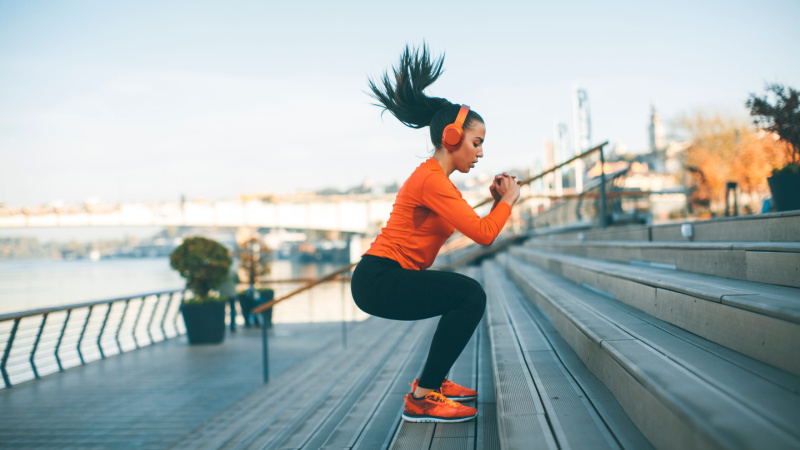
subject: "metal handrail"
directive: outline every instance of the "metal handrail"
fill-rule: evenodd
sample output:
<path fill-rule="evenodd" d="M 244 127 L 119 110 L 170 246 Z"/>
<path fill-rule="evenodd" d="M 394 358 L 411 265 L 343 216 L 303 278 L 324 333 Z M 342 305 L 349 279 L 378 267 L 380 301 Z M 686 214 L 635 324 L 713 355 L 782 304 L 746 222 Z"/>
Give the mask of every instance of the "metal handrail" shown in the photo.
<path fill-rule="evenodd" d="M 313 281 L 300 288 L 296 289 L 280 298 L 268 301 L 268 302 L 253 309 L 253 314 L 259 314 L 284 301 L 288 300 L 298 294 L 308 290 L 319 284 L 327 282 L 348 271 L 359 264 L 355 262 L 339 269 Z"/>
<path fill-rule="evenodd" d="M 185 291 L 183 290 L 170 290 L 150 293 L 146 293 L 95 301 L 45 308 L 24 311 L 4 314 L 0 315 L 0 322 L 33 316 L 79 308 L 121 301 L 150 296 L 159 296 L 164 294 L 168 294 Z"/>
<path fill-rule="evenodd" d="M 0 315 L 0 346 L 3 350 L 0 370 L 5 388 L 10 388 L 15 384 L 69 368 L 165 340 L 184 334 L 186 330 L 179 326 L 180 304 L 187 296 L 188 290 L 180 289 L 39 309 Z"/>
<path fill-rule="evenodd" d="M 538 194 L 530 195 L 520 198 L 519 202 L 532 199 L 567 200 L 579 198 L 597 198 L 602 197 L 600 193 L 590 191 L 586 191 L 578 194 L 566 194 L 558 196 Z M 609 192 L 606 194 L 606 198 L 617 198 L 640 197 L 646 197 L 651 195 L 665 193 L 660 191 L 621 191 L 617 192 Z"/>
<path fill-rule="evenodd" d="M 548 169 L 536 175 L 523 180 L 520 184 L 522 186 L 526 185 L 547 175 L 563 167 L 568 165 L 577 160 L 599 151 L 602 158 L 602 148 L 608 144 L 608 140 L 584 152 Z M 473 206 L 474 209 L 494 201 L 493 197 L 489 197 Z M 604 173 L 601 166 L 601 175 Z"/>

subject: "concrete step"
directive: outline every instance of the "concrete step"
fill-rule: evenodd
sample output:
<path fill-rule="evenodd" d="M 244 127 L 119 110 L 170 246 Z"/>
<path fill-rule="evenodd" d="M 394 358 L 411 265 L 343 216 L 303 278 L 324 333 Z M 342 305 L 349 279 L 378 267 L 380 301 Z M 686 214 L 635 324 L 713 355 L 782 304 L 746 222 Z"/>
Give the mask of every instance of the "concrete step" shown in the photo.
<path fill-rule="evenodd" d="M 522 246 L 511 248 L 510 254 L 632 306 L 648 314 L 716 343 L 796 375 L 800 374 L 800 289 L 731 279 L 653 267 L 645 267 L 561 254 Z"/>
<path fill-rule="evenodd" d="M 512 255 L 501 255 L 497 259 L 506 269 L 510 277 L 526 295 L 552 322 L 553 326 L 591 371 L 605 384 L 649 441 L 658 448 L 796 448 L 800 443 L 800 429 L 796 426 L 800 406 L 800 378 L 676 329 L 672 326 L 620 302 L 594 292 Z"/>
<path fill-rule="evenodd" d="M 702 221 L 676 222 L 666 224 L 646 225 L 614 226 L 604 229 L 567 230 L 553 235 L 557 239 L 575 240 L 582 239 L 590 241 L 603 240 L 671 241 L 732 242 L 800 242 L 800 211 L 789 211 L 787 212 L 716 218 Z M 692 238 L 686 238 L 680 229 L 688 224 L 692 232 Z M 533 229 L 532 236 L 542 234 Z"/>
<path fill-rule="evenodd" d="M 500 438 L 503 448 L 581 448 L 590 449 L 613 448 L 651 448 L 650 444 L 634 425 L 608 390 L 585 367 L 570 348 L 552 331 L 552 327 L 541 314 L 526 307 L 527 302 L 522 294 L 497 263 L 486 261 L 483 265 L 483 278 L 488 297 L 487 314 L 492 341 Z"/>
<path fill-rule="evenodd" d="M 605 240 L 601 241 L 577 241 L 538 238 L 528 240 L 524 245 L 534 248 L 573 255 L 633 264 L 673 269 L 734 279 L 786 286 L 800 287 L 800 242 L 690 242 Z"/>

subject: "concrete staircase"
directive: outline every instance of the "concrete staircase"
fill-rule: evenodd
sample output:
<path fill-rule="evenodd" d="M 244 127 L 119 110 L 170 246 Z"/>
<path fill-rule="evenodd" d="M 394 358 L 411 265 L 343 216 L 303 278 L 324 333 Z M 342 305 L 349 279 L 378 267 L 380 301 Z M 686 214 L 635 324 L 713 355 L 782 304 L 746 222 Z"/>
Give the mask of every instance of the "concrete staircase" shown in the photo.
<path fill-rule="evenodd" d="M 482 264 L 484 284 L 497 304 L 506 305 L 507 318 L 519 337 L 519 349 L 528 367 L 531 396 L 544 402 L 553 398 L 544 379 L 537 375 L 542 369 L 541 355 L 552 353 L 564 362 L 575 356 L 622 407 L 615 415 L 613 401 L 605 412 L 595 408 L 613 439 L 606 442 L 633 449 L 644 445 L 626 423 L 629 419 L 650 445 L 660 448 L 800 448 L 800 217 L 800 212 L 696 222 L 689 229 L 681 224 L 537 235 Z M 576 432 L 567 432 L 555 412 L 544 414 L 560 446 L 595 448 L 601 445 L 569 442 Z M 551 344 L 550 349 L 527 343 L 526 335 L 536 336 L 530 342 L 539 342 L 542 334 Z M 602 396 L 582 388 L 591 405 L 601 404 Z M 504 433 L 501 420 L 501 443 L 505 434 L 509 448 L 516 448 L 513 433 Z M 540 420 L 527 419 L 527 427 L 543 427 Z M 494 306 L 489 313 L 491 327 L 496 324 Z M 590 421 L 584 420 L 578 429 L 585 430 Z M 562 339 L 568 346 L 552 345 Z M 623 417 L 616 425 L 610 417 Z M 537 414 L 538 405 L 527 412 Z"/>

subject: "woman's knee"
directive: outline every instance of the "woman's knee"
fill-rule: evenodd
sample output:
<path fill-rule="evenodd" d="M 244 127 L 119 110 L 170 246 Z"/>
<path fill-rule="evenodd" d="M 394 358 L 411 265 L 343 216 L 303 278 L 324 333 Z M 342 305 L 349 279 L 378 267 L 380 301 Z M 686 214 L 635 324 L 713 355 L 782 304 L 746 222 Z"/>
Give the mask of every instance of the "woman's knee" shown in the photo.
<path fill-rule="evenodd" d="M 477 312 L 482 316 L 485 310 L 487 297 L 485 292 L 481 285 L 476 283 L 470 290 L 470 294 L 466 297 L 470 308 Z"/>

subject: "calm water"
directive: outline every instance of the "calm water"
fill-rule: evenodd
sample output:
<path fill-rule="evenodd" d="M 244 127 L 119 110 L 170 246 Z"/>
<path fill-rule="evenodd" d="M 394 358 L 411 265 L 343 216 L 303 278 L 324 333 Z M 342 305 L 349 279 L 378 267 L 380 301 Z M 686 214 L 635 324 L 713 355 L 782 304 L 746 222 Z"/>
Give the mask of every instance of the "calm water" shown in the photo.
<path fill-rule="evenodd" d="M 57 261 L 53 260 L 0 260 L 0 314 L 99 300 L 184 288 L 185 282 L 169 265 L 169 259 L 165 258 L 111 259 L 94 262 L 87 260 Z M 316 277 L 338 268 L 341 264 L 294 264 L 288 261 L 276 261 L 272 266 L 271 277 L 278 278 Z"/>

